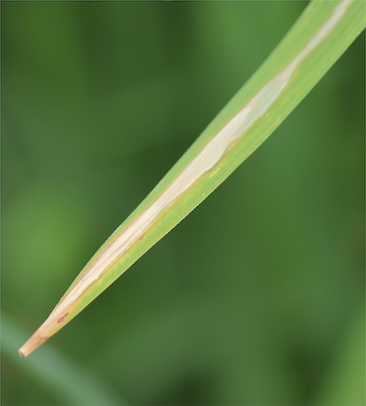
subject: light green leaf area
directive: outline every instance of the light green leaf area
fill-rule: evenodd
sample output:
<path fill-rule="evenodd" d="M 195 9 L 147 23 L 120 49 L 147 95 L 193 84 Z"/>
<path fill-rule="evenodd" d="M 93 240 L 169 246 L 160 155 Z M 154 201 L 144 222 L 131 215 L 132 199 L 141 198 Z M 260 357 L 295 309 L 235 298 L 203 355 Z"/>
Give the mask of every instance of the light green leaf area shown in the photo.
<path fill-rule="evenodd" d="M 111 284 L 148 250 L 182 220 L 225 180 L 281 123 L 315 85 L 355 39 L 365 27 L 365 2 L 344 0 L 340 2 L 313 1 L 308 7 L 284 39 L 252 77 L 214 119 L 200 136 L 147 197 L 101 247 L 72 284 L 55 310 L 57 317 L 45 322 L 41 336 L 46 339 L 55 333 L 82 310 Z M 126 231 L 134 228 L 142 215 L 150 216 L 136 232 L 123 249 L 118 250 L 118 245 L 112 246 Z M 187 168 L 191 168 L 192 177 L 185 179 L 179 184 L 179 188 L 159 205 L 159 199 L 173 187 L 174 183 L 183 177 Z M 85 282 L 94 268 L 98 268 L 99 274 L 89 284 Z M 205 163 L 192 163 L 208 150 Z M 110 253 L 103 262 L 100 258 L 106 253 L 109 248 Z M 153 215 L 146 210 L 156 207 Z M 216 146 L 209 146 L 217 141 Z"/>

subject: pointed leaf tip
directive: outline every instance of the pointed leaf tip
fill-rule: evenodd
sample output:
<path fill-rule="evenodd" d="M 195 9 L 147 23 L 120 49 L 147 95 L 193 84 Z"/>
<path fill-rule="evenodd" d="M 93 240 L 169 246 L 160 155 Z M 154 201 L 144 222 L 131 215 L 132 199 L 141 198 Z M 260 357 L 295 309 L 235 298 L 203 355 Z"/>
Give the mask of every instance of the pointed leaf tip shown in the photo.
<path fill-rule="evenodd" d="M 18 351 L 20 357 L 26 357 L 29 355 L 42 344 L 50 337 L 41 337 L 36 331 L 23 345 Z"/>

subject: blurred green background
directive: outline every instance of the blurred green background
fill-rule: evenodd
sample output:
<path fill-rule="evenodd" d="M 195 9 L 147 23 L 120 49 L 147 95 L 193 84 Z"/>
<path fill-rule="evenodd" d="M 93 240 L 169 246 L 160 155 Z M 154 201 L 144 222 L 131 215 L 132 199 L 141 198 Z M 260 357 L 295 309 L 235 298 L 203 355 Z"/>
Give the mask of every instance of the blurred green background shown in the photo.
<path fill-rule="evenodd" d="M 236 91 L 251 76 L 287 32 L 308 3 L 301 2 L 2 2 L 2 241 L 2 299 L 3 321 L 2 405 L 79 405 L 83 404 L 180 405 L 364 405 L 364 40 L 362 35 L 275 133 L 209 198 L 64 329 L 28 358 L 19 360 L 16 351 L 27 337 L 40 325 L 89 258 L 150 191 Z M 80 393 L 76 394 L 62 380 L 71 380 Z M 102 402 L 94 392 L 109 398 Z"/>

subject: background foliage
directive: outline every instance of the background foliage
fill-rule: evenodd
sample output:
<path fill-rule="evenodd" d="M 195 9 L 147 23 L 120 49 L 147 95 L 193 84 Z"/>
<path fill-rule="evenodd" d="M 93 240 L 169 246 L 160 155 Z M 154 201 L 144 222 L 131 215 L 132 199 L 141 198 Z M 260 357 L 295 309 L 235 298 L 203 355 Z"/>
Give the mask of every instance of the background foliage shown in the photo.
<path fill-rule="evenodd" d="M 364 305 L 364 225 L 363 169 L 364 159 L 364 38 L 363 34 L 272 136 L 221 187 L 72 322 L 44 346 L 55 347 L 71 362 L 96 375 L 92 386 L 107 385 L 117 398 L 132 405 L 295 405 L 364 405 Z M 305 2 L 198 2 L 176 3 L 84 2 L 2 2 L 2 88 L 3 110 L 2 164 L 3 220 L 2 307 L 14 322 L 31 333 L 42 322 L 91 255 L 158 182 L 230 98 L 266 58 L 305 8 Z M 2 401 L 4 405 L 78 405 L 77 399 L 66 400 L 53 387 L 23 366 L 42 357 L 42 347 L 28 359 L 15 363 L 3 344 L 2 379 Z M 7 323 L 4 328 L 16 350 L 22 343 Z M 53 370 L 61 368 L 54 357 Z"/>

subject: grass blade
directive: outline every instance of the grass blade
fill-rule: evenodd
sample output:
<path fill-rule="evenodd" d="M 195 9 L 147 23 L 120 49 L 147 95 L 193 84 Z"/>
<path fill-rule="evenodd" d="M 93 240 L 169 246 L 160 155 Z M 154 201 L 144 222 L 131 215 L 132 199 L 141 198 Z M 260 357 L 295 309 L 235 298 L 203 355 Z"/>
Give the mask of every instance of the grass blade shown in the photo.
<path fill-rule="evenodd" d="M 354 0 L 344 0 L 336 2 L 312 2 L 281 43 L 262 66 L 216 117 L 191 147 L 140 205 L 100 248 L 75 280 L 48 318 L 19 351 L 20 355 L 26 356 L 63 327 L 122 274 L 142 255 L 182 220 L 240 165 L 278 126 L 306 95 L 348 47 L 365 27 L 365 3 Z"/>

